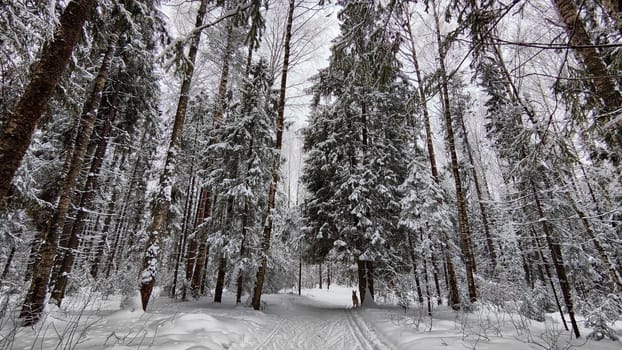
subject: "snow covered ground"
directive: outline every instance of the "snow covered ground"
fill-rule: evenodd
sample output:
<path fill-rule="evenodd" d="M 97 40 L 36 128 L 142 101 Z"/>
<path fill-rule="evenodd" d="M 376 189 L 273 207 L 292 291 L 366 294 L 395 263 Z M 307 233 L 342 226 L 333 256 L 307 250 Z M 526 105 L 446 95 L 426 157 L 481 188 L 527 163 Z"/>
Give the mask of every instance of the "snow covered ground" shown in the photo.
<path fill-rule="evenodd" d="M 119 299 L 95 300 L 85 305 L 76 301 L 64 305 L 62 309 L 49 309 L 46 319 L 35 328 L 21 328 L 6 320 L 0 325 L 0 349 L 157 349 L 161 350 L 176 349 L 356 349 L 365 350 L 401 349 L 444 350 L 465 349 L 569 349 L 572 345 L 588 349 L 621 349 L 622 343 L 608 340 L 598 342 L 582 339 L 569 341 L 569 336 L 553 314 L 548 315 L 545 323 L 529 322 L 519 316 L 484 310 L 483 306 L 468 314 L 454 312 L 439 306 L 431 320 L 419 308 L 407 309 L 385 305 L 351 310 L 351 288 L 332 286 L 330 290 L 305 289 L 302 296 L 290 294 L 267 295 L 263 297 L 264 308 L 261 312 L 234 303 L 234 296 L 226 293 L 223 304 L 214 304 L 209 298 L 188 302 L 177 302 L 165 297 L 158 298 L 150 306 L 149 312 L 145 313 L 134 304 L 121 309 Z M 622 335 L 619 322 L 615 331 Z M 582 328 L 583 334 L 587 335 L 590 331 Z"/>

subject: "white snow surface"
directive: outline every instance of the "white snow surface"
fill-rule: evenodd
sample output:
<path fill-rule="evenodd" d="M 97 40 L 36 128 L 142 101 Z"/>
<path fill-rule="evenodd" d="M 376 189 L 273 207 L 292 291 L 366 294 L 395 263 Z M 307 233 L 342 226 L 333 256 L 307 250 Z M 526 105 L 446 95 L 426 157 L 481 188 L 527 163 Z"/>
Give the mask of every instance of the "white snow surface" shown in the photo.
<path fill-rule="evenodd" d="M 64 302 L 63 308 L 48 307 L 45 319 L 33 328 L 12 327 L 5 321 L 0 329 L 0 346 L 10 349 L 170 349 L 174 350 L 225 349 L 354 349 L 358 350 L 413 349 L 431 350 L 494 349 L 512 350 L 525 349 L 568 349 L 570 344 L 586 349 L 621 349 L 622 343 L 608 340 L 598 341 L 570 339 L 570 334 L 564 331 L 555 314 L 547 314 L 546 322 L 529 321 L 529 330 L 521 326 L 525 320 L 515 315 L 489 311 L 481 305 L 470 313 L 455 312 L 442 306 L 436 308 L 432 320 L 419 305 L 407 309 L 392 305 L 391 300 L 376 300 L 375 305 L 352 310 L 350 287 L 331 286 L 330 290 L 304 289 L 301 296 L 290 292 L 262 297 L 263 310 L 256 311 L 245 305 L 235 305 L 233 293 L 225 293 L 222 304 L 214 303 L 207 297 L 195 301 L 179 302 L 162 295 L 153 300 L 146 314 L 140 309 L 138 295 L 121 309 L 120 297 L 105 300 L 93 299 L 87 305 L 77 300 Z M 622 334 L 619 321 L 614 327 L 618 334 Z M 585 336 L 590 330 L 582 329 Z"/>

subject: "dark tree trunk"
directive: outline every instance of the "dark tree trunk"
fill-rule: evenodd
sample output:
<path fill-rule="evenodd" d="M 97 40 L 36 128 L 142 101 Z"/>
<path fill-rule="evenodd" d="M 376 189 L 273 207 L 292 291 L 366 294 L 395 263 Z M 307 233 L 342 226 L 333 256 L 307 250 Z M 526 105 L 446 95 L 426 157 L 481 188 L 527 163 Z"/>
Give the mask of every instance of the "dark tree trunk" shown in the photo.
<path fill-rule="evenodd" d="M 16 248 L 14 244 L 11 248 L 10 252 L 4 267 L 0 280 L 5 280 L 10 270 L 10 267 L 12 263 L 16 250 Z"/>
<path fill-rule="evenodd" d="M 553 237 L 553 233 L 549 226 L 549 225 L 545 218 L 535 184 L 530 179 L 534 199 L 543 230 L 557 276 L 568 313 L 574 334 L 578 338 L 581 336 L 575 319 L 573 303 L 570 291 L 570 286 L 563 261 L 560 243 L 556 237 Z"/>
<path fill-rule="evenodd" d="M 224 287 L 225 277 L 226 272 L 227 260 L 225 256 L 222 253 L 219 260 L 219 265 L 218 270 L 214 296 L 214 302 L 221 303 L 222 301 L 222 295 Z"/>
<path fill-rule="evenodd" d="M 184 124 L 189 99 L 189 95 L 201 33 L 200 29 L 192 38 L 188 56 L 188 64 L 183 79 L 172 131 L 165 162 L 159 182 L 159 191 L 152 215 L 152 221 L 148 229 L 148 235 L 140 275 L 140 291 L 143 310 L 146 310 L 156 280 L 158 263 L 160 263 L 160 238 L 167 235 L 167 222 L 170 205 L 170 195 L 177 154 L 180 149 L 179 145 Z M 208 0 L 202 0 L 200 4 L 196 19 L 195 28 L 201 28 L 206 12 Z"/>
<path fill-rule="evenodd" d="M 65 293 L 66 286 L 73 266 L 75 255 L 75 251 L 81 241 L 86 223 L 87 214 L 87 210 L 91 209 L 98 185 L 98 179 L 108 145 L 109 137 L 116 114 L 116 106 L 118 94 L 116 90 L 111 100 L 111 106 L 109 114 L 106 116 L 104 122 L 89 171 L 86 182 L 83 189 L 78 211 L 71 227 L 67 249 L 61 262 L 60 272 L 53 289 L 51 298 L 60 306 Z"/>
<path fill-rule="evenodd" d="M 238 271 L 237 284 L 236 299 L 236 303 L 240 303 L 242 295 L 243 289 L 244 274 L 245 272 L 244 266 L 246 255 L 247 226 L 248 224 L 249 211 L 249 207 L 248 202 L 245 202 L 244 211 L 242 217 L 242 225 L 241 234 L 242 236 L 240 248 L 240 253 L 241 265 Z"/>
<path fill-rule="evenodd" d="M 33 273 L 33 277 L 30 288 L 23 305 L 20 317 L 24 319 L 24 326 L 32 325 L 39 320 L 43 309 L 57 248 L 60 231 L 70 209 L 72 197 L 75 189 L 78 176 L 84 160 L 95 123 L 97 109 L 100 103 L 103 89 L 105 85 L 118 36 L 114 33 L 110 38 L 109 46 L 103 60 L 90 97 L 84 107 L 82 115 L 82 125 L 68 172 L 63 180 L 58 203 L 55 213 L 49 224 L 49 227 L 45 235 L 46 238 L 40 250 L 40 256 L 37 264 L 38 268 Z"/>
<path fill-rule="evenodd" d="M 585 24 L 579 16 L 577 8 L 573 1 L 569 0 L 553 0 L 556 9 L 565 26 L 566 31 L 569 37 L 570 44 L 574 46 L 574 50 L 582 61 L 585 68 L 592 77 L 593 85 L 596 94 L 604 108 L 604 112 L 599 114 L 596 118 L 596 124 L 600 127 L 605 128 L 605 138 L 609 145 L 618 151 L 622 149 L 622 121 L 618 120 L 614 125 L 607 126 L 622 106 L 622 97 L 616 85 L 615 78 L 607 72 L 607 68 L 601 56 L 592 42 L 586 30 Z M 611 9 L 611 6 L 607 6 L 607 10 Z M 618 24 L 620 19 L 618 11 Z"/>
<path fill-rule="evenodd" d="M 299 297 L 301 295 L 302 281 L 302 257 L 299 261 L 298 272 L 298 293 Z"/>
<path fill-rule="evenodd" d="M 358 305 L 362 305 L 365 295 L 367 284 L 366 261 L 357 260 L 358 285 L 359 293 L 359 298 L 360 304 Z"/>
<path fill-rule="evenodd" d="M 406 231 L 407 240 L 409 247 L 411 261 L 413 272 L 413 276 L 415 280 L 415 283 L 418 300 L 420 304 L 423 304 L 424 299 L 423 298 L 423 294 L 420 282 L 417 263 L 417 259 L 414 245 L 412 241 L 411 235 Z M 424 269 L 424 273 L 428 273 Z"/>
<path fill-rule="evenodd" d="M 204 239 L 200 244 L 195 264 L 193 270 L 192 274 L 191 287 L 191 291 L 193 298 L 198 299 L 203 292 L 205 267 L 208 261 L 209 247 L 208 243 Z"/>
<path fill-rule="evenodd" d="M 73 50 L 79 38 L 85 21 L 90 17 L 97 2 L 96 0 L 75 0 L 69 2 L 60 18 L 52 40 L 44 45 L 39 61 L 35 66 L 31 79 L 15 108 L 0 132 L 0 211 L 5 207 L 12 180 L 29 145 L 37 124 L 53 92 L 68 64 Z M 37 314 L 41 312 L 34 305 L 32 311 Z M 35 323 L 38 319 L 31 319 Z"/>
<path fill-rule="evenodd" d="M 466 203 L 460 173 L 460 167 L 457 156 L 455 142 L 452 120 L 449 108 L 450 104 L 448 89 L 448 78 L 445 66 L 445 52 L 443 48 L 443 43 L 441 39 L 438 13 L 436 13 L 436 6 L 433 6 L 436 28 L 436 36 L 439 56 L 440 76 L 441 84 L 440 84 L 447 141 L 451 160 L 451 166 L 456 192 L 458 219 L 458 223 L 462 249 L 464 256 L 466 275 L 469 297 L 471 302 L 477 301 L 477 291 L 475 283 L 474 275 L 476 268 L 475 260 L 472 243 Z"/>
<path fill-rule="evenodd" d="M 263 233 L 262 252 L 261 264 L 257 276 L 256 286 L 255 286 L 252 304 L 255 310 L 259 310 L 261 303 L 261 298 L 267 266 L 272 228 L 272 212 L 275 207 L 276 186 L 279 180 L 278 173 L 278 167 L 280 163 L 280 159 L 273 162 L 272 175 L 272 181 L 269 188 L 268 195 L 268 205 Z M 275 147 L 278 152 L 280 158 L 280 151 L 282 147 L 282 138 L 284 122 L 285 95 L 286 93 L 287 79 L 290 55 L 290 45 L 292 34 L 292 26 L 295 4 L 295 0 L 290 0 L 285 36 L 284 49 L 284 58 L 281 77 L 281 83 L 279 97 L 278 113 L 276 123 L 276 140 Z"/>
<path fill-rule="evenodd" d="M 410 20 L 410 13 L 406 12 L 405 15 L 406 23 L 405 28 L 408 35 L 411 46 L 411 53 L 418 84 L 418 89 L 421 101 L 424 120 L 423 120 L 426 133 L 426 143 L 431 172 L 436 183 L 440 186 L 440 181 L 433 142 L 433 136 L 431 127 L 429 111 L 427 105 L 427 94 L 425 90 L 425 83 L 422 76 L 418 61 L 414 36 L 412 32 Z M 450 305 L 460 305 L 460 300 L 455 273 L 447 274 L 446 275 L 449 297 L 448 301 Z M 435 256 L 431 256 L 431 261 L 433 268 L 435 285 L 438 305 L 441 305 L 442 301 L 438 272 L 438 266 Z M 440 237 L 444 244 L 441 244 L 440 249 L 444 257 L 448 256 L 446 245 L 450 242 L 446 232 L 440 232 Z M 454 272 L 453 263 L 450 259 L 445 259 L 445 263 L 449 266 L 448 270 Z M 431 240 L 431 232 L 427 235 Z"/>
<path fill-rule="evenodd" d="M 468 138 L 468 134 L 463 116 L 457 115 L 463 135 L 466 151 L 469 160 L 469 164 L 471 169 L 477 197 L 479 207 L 488 251 L 492 266 L 491 272 L 491 276 L 495 276 L 495 270 L 497 263 L 497 259 L 492 236 L 490 230 L 487 210 L 484 204 L 485 199 L 483 197 L 477 170 L 473 155 L 473 151 L 470 142 Z"/>
<path fill-rule="evenodd" d="M 175 264 L 173 280 L 171 287 L 170 297 L 174 299 L 176 298 L 176 294 L 178 281 L 179 271 L 184 253 L 184 249 L 187 241 L 190 222 L 191 212 L 193 210 L 193 206 L 195 183 L 196 177 L 192 175 L 186 191 L 186 199 L 184 207 L 184 218 L 181 235 L 180 235 L 178 240 L 175 258 Z M 190 173 L 194 174 L 194 162 L 191 167 Z"/>
<path fill-rule="evenodd" d="M 544 271 L 546 272 L 546 279 L 541 275 L 541 280 L 546 284 L 547 278 L 550 285 L 562 322 L 566 331 L 569 330 L 559 298 L 558 294 L 556 290 L 552 276 L 550 270 L 550 266 L 542 251 L 541 245 L 539 239 L 536 234 L 534 229 L 532 227 L 531 231 L 532 238 L 535 243 L 535 247 L 539 258 L 541 263 L 544 267 Z"/>
<path fill-rule="evenodd" d="M 330 264 L 328 264 L 327 267 L 327 290 L 331 289 L 330 288 L 331 280 L 331 273 Z"/>

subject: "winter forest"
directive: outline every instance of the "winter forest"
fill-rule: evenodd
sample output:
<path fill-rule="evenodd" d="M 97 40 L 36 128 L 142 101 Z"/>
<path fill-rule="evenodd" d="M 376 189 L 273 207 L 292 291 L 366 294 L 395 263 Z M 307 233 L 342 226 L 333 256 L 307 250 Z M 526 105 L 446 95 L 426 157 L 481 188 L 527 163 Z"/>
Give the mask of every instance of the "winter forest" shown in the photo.
<path fill-rule="evenodd" d="M 152 349 L 501 349 L 619 349 L 622 326 L 622 3 L 610 0 L 17 0 L 0 0 L 0 349 Z M 353 308 L 352 292 L 356 292 L 361 307 Z"/>

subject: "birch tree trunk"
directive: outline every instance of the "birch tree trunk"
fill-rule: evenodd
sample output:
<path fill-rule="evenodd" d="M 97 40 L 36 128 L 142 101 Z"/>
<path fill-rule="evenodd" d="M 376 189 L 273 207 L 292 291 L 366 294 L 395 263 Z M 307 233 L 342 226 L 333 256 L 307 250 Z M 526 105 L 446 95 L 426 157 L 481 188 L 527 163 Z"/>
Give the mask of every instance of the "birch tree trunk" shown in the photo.
<path fill-rule="evenodd" d="M 180 141 L 187 109 L 191 84 L 202 30 L 195 32 L 192 38 L 188 54 L 188 64 L 183 79 L 172 131 L 164 165 L 159 182 L 159 191 L 152 214 L 152 221 L 148 229 L 148 235 L 140 275 L 140 289 L 142 308 L 146 310 L 157 276 L 157 267 L 160 260 L 160 242 L 161 236 L 166 235 L 166 229 L 168 213 L 171 203 L 171 193 L 177 154 L 180 149 Z M 206 13 L 208 0 L 201 0 L 196 19 L 195 29 L 201 27 Z"/>
<path fill-rule="evenodd" d="M 33 72 L 32 77 L 13 112 L 9 117 L 4 127 L 0 132 L 0 211 L 6 207 L 6 198 L 9 192 L 13 178 L 28 148 L 37 124 L 54 90 L 67 66 L 74 48 L 79 38 L 84 24 L 91 15 L 96 4 L 97 0 L 75 0 L 69 2 L 59 20 L 52 41 L 45 44 L 42 50 L 41 56 Z"/>

